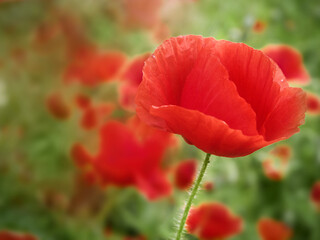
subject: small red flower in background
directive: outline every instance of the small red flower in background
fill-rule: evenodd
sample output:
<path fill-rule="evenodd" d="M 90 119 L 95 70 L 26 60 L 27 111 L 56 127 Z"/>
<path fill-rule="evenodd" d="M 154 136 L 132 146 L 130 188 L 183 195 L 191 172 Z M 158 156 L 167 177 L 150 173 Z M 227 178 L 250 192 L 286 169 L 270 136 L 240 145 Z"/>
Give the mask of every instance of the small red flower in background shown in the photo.
<path fill-rule="evenodd" d="M 292 230 L 282 222 L 278 221 L 268 218 L 264 218 L 260 219 L 257 226 L 259 234 L 262 240 L 288 240 L 291 238 L 292 234 Z"/>
<path fill-rule="evenodd" d="M 120 88 L 120 94 L 119 92 L 121 106 L 125 108 L 125 109 L 134 110 L 135 108 L 135 103 L 134 101 L 137 93 L 138 87 L 141 83 L 143 74 L 142 71 L 145 62 L 151 54 L 150 53 L 146 53 L 144 54 L 139 56 L 130 61 L 130 62 L 123 73 L 121 77 L 123 80 L 122 86 Z"/>
<path fill-rule="evenodd" d="M 115 108 L 115 105 L 112 103 L 103 102 L 101 103 L 93 103 L 93 101 L 87 96 L 83 94 L 77 94 L 75 97 L 75 102 L 77 107 L 81 110 L 82 114 L 80 121 L 80 123 L 81 127 L 85 130 L 90 130 L 100 126 L 100 125 L 104 123 L 111 114 Z"/>
<path fill-rule="evenodd" d="M 312 202 L 319 211 L 320 211 L 320 181 L 318 181 L 313 185 L 310 196 Z"/>
<path fill-rule="evenodd" d="M 225 239 L 233 236 L 239 234 L 242 230 L 242 219 L 232 214 L 230 210 L 224 205 L 219 203 L 204 203 L 199 206 L 192 208 L 189 213 L 186 224 L 187 224 L 186 228 L 189 233 L 197 236 L 201 240 L 212 240 Z"/>
<path fill-rule="evenodd" d="M 174 178 L 175 186 L 180 189 L 183 190 L 188 189 L 192 184 L 196 174 L 197 162 L 196 160 L 192 159 L 188 160 L 181 161 L 175 168 Z"/>
<path fill-rule="evenodd" d="M 314 115 L 320 115 L 320 96 L 319 96 L 315 94 L 310 92 L 306 92 L 307 96 L 307 113 Z"/>
<path fill-rule="evenodd" d="M 286 173 L 288 167 L 288 163 L 292 155 L 292 148 L 288 145 L 283 144 L 277 146 L 269 152 L 267 159 L 262 162 L 264 172 L 267 177 L 272 180 L 278 181 L 283 179 Z"/>
<path fill-rule="evenodd" d="M 5 230 L 0 230 L 0 240 L 37 240 L 38 238 L 30 234 L 26 233 L 21 233 L 13 232 Z"/>
<path fill-rule="evenodd" d="M 101 103 L 93 106 L 89 106 L 83 110 L 83 114 L 81 118 L 80 125 L 81 125 L 83 129 L 88 130 L 94 129 L 94 128 L 98 127 L 105 122 L 107 117 L 111 114 L 114 109 L 114 104 L 110 103 Z"/>
<path fill-rule="evenodd" d="M 70 64 L 65 71 L 64 76 L 64 81 L 68 83 L 71 82 L 78 82 L 84 85 L 89 86 L 94 86 L 100 83 L 111 80 L 116 77 L 120 70 L 126 60 L 126 56 L 120 52 L 112 52 L 100 53 L 94 50 L 88 52 L 86 51 L 75 58 Z"/>
<path fill-rule="evenodd" d="M 83 110 L 84 110 L 89 107 L 91 106 L 91 101 L 90 97 L 87 96 L 83 94 L 77 94 L 75 97 L 75 102 L 78 108 L 82 109 Z"/>
<path fill-rule="evenodd" d="M 98 153 L 93 156 L 89 156 L 87 150 L 78 144 L 72 149 L 72 154 L 74 159 L 84 172 L 88 171 L 96 176 L 98 180 L 103 186 L 108 185 L 114 185 L 120 187 L 134 186 L 140 190 L 148 199 L 153 200 L 171 194 L 171 186 L 167 178 L 167 174 L 161 165 L 167 148 L 171 146 L 173 142 L 173 135 L 156 130 L 145 125 L 137 118 L 132 118 L 125 124 L 115 121 L 111 121 L 103 125 L 100 131 L 100 147 Z"/>
<path fill-rule="evenodd" d="M 203 189 L 209 192 L 213 191 L 214 189 L 214 183 L 212 182 L 205 182 L 203 185 Z"/>
<path fill-rule="evenodd" d="M 151 125 L 166 131 L 182 135 L 188 143 L 192 144 L 205 152 L 219 156 L 234 157 L 244 156 L 272 143 L 288 138 L 299 131 L 299 126 L 304 123 L 304 117 L 306 108 L 305 94 L 301 89 L 289 87 L 281 71 L 273 61 L 260 51 L 241 43 L 234 43 L 222 40 L 218 41 L 213 38 L 189 35 L 171 38 L 158 47 L 152 56 L 145 62 L 143 80 L 139 87 L 136 99 L 137 113 L 142 120 Z"/>
<path fill-rule="evenodd" d="M 134 0 L 136 1 L 128 0 L 122 0 L 124 8 L 124 12 L 125 16 L 124 23 L 127 26 L 131 28 L 145 28 L 149 29 L 152 28 L 157 25 L 160 20 L 160 11 L 162 4 L 162 0 Z"/>
<path fill-rule="evenodd" d="M 310 81 L 310 76 L 306 69 L 304 65 L 302 56 L 298 50 L 288 45 L 268 45 L 261 50 L 274 61 L 276 62 L 289 82 L 293 82 L 301 84 L 308 84 Z"/>
<path fill-rule="evenodd" d="M 69 107 L 66 102 L 63 98 L 62 94 L 58 93 L 59 92 L 55 92 L 50 94 L 49 94 L 46 99 L 46 104 L 47 108 L 52 115 L 58 119 L 64 120 L 68 118 L 69 118 L 71 112 Z"/>
<path fill-rule="evenodd" d="M 253 31 L 257 33 L 261 33 L 264 32 L 267 26 L 266 22 L 259 20 L 258 20 L 254 23 L 253 27 Z"/>
<path fill-rule="evenodd" d="M 167 24 L 166 24 L 162 22 L 155 27 L 152 33 L 152 39 L 156 42 L 160 43 L 169 38 L 171 34 L 171 32 Z"/>
<path fill-rule="evenodd" d="M 146 240 L 148 239 L 144 236 L 139 236 L 135 237 L 126 237 L 122 240 Z"/>

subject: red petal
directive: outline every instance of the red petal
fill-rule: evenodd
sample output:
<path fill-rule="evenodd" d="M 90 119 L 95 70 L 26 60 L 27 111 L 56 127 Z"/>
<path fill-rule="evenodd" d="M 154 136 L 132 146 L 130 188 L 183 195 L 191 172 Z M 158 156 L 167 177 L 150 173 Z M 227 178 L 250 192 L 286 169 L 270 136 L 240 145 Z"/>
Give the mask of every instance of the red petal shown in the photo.
<path fill-rule="evenodd" d="M 212 38 L 205 38 L 198 36 L 188 35 L 190 36 L 182 36 L 175 38 L 171 38 L 158 47 L 154 53 L 146 62 L 143 71 L 144 75 L 143 80 L 139 87 L 138 93 L 136 98 L 137 110 L 139 117 L 149 124 L 152 125 L 164 128 L 164 122 L 159 118 L 152 116 L 148 113 L 152 105 L 157 106 L 172 104 L 178 104 L 180 101 L 182 88 L 186 79 L 192 68 L 200 52 L 205 45 L 210 48 L 209 46 L 213 46 L 217 42 Z"/>
<path fill-rule="evenodd" d="M 250 137 L 245 135 L 239 130 L 231 129 L 226 123 L 211 116 L 209 116 L 195 110 L 189 110 L 178 106 L 168 105 L 167 106 L 157 107 L 153 107 L 150 111 L 151 114 L 164 120 L 166 124 L 166 129 L 174 133 L 180 134 L 189 142 L 205 152 L 220 156 L 231 157 L 238 157 L 247 155 L 267 145 L 272 143 L 264 141 L 263 137 L 259 135 Z"/>
<path fill-rule="evenodd" d="M 308 73 L 303 64 L 302 56 L 299 51 L 287 45 L 269 45 L 262 49 L 262 51 L 277 63 L 280 68 L 283 72 L 288 81 L 294 81 L 299 83 L 306 84 L 310 82 L 310 77 Z"/>
<path fill-rule="evenodd" d="M 288 240 L 292 235 L 292 230 L 283 223 L 282 222 L 267 218 L 264 218 L 258 221 L 258 230 L 260 235 L 263 240 Z"/>
<path fill-rule="evenodd" d="M 230 80 L 234 82 L 241 97 L 243 97 L 252 107 L 256 114 L 258 131 L 260 132 L 262 126 L 269 113 L 271 112 L 278 99 L 280 89 L 288 86 L 284 77 L 272 61 L 260 51 L 254 49 L 244 44 L 234 43 L 226 41 L 220 41 L 215 45 L 216 52 L 222 63 L 226 68 L 229 74 Z"/>
<path fill-rule="evenodd" d="M 154 200 L 159 198 L 162 197 L 170 195 L 172 190 L 171 186 L 164 172 L 158 169 L 153 169 L 155 170 L 150 170 L 142 175 L 138 174 L 135 175 L 136 182 L 138 189 L 144 193 L 147 197 L 150 200 Z"/>
<path fill-rule="evenodd" d="M 233 129 L 242 130 L 243 133 L 247 135 L 258 135 L 256 127 L 256 118 L 255 113 L 247 102 L 239 96 L 235 84 L 231 81 L 229 79 L 228 73 L 217 57 L 213 55 L 210 51 L 202 51 L 197 60 L 192 70 L 188 76 L 183 87 L 181 98 L 180 106 L 190 109 L 197 110 L 203 113 L 224 121 Z"/>
<path fill-rule="evenodd" d="M 306 95 L 301 88 L 286 88 L 281 92 L 281 96 L 278 102 L 264 124 L 264 135 L 266 140 L 269 141 L 281 138 L 284 139 L 289 137 L 295 133 L 299 131 L 299 126 L 304 123 L 305 114 L 306 108 Z"/>

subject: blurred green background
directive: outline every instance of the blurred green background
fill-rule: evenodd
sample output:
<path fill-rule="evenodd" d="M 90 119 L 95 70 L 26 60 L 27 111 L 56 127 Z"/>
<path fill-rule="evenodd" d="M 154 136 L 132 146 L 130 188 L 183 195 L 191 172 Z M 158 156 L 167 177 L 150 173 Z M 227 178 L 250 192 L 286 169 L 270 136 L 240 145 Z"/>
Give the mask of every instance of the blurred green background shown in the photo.
<path fill-rule="evenodd" d="M 74 91 L 73 86 L 66 90 L 62 82 L 62 72 L 68 61 L 65 56 L 64 33 L 54 33 L 54 25 L 58 12 L 73 18 L 84 36 L 101 48 L 119 50 L 131 56 L 154 50 L 161 41 L 153 40 L 153 29 L 141 27 L 130 28 L 123 25 L 117 13 L 119 1 L 65 0 L 0 1 L 0 228 L 33 233 L 43 240 L 84 240 L 121 239 L 125 236 L 143 235 L 152 240 L 169 239 L 173 234 L 187 193 L 176 190 L 172 197 L 150 203 L 134 189 L 109 188 L 104 191 L 93 186 L 87 186 L 77 179 L 77 170 L 70 157 L 69 150 L 73 142 L 86 137 L 79 129 L 76 115 L 64 122 L 58 121 L 49 114 L 44 104 L 47 94 L 56 89 L 62 89 L 68 94 Z M 264 155 L 272 146 L 261 150 L 247 157 L 235 159 L 214 158 L 204 179 L 214 182 L 216 188 L 211 192 L 201 191 L 194 202 L 217 201 L 224 203 L 245 220 L 245 230 L 232 240 L 255 240 L 259 238 L 256 229 L 256 223 L 261 216 L 268 216 L 285 222 L 294 230 L 293 240 L 320 240 L 320 214 L 316 212 L 310 201 L 310 190 L 314 182 L 320 179 L 320 116 L 307 116 L 305 125 L 301 127 L 301 132 L 286 141 L 294 149 L 287 176 L 279 182 L 269 180 L 263 173 L 261 163 Z M 258 1 L 240 0 L 234 1 L 212 0 L 185 1 L 181 0 L 165 0 L 159 15 L 170 31 L 169 36 L 197 34 L 238 42 L 242 41 L 255 48 L 260 48 L 270 43 L 286 43 L 301 51 L 307 69 L 312 77 L 312 83 L 304 88 L 320 95 L 320 2 L 316 0 L 270 0 Z M 204 155 L 193 147 L 183 143 L 178 158 L 196 157 L 201 161 Z M 104 99 L 113 98 L 110 92 L 113 86 L 106 85 L 103 89 L 95 88 L 86 91 Z M 41 27 L 55 35 L 43 45 L 36 43 L 35 38 Z M 260 33 L 254 32 L 251 27 L 258 20 L 266 22 L 266 29 Z M 112 228 L 112 236 L 104 233 Z M 185 239 L 196 239 L 190 235 Z"/>

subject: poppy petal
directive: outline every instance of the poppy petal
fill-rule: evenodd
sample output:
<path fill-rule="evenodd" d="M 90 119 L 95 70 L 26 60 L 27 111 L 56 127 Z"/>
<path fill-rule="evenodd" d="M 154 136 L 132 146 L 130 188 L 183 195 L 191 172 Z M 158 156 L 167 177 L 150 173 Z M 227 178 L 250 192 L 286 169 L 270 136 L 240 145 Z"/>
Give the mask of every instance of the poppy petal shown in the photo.
<path fill-rule="evenodd" d="M 221 61 L 228 71 L 230 80 L 234 82 L 237 88 L 239 95 L 247 101 L 255 112 L 257 117 L 257 126 L 259 133 L 264 122 L 268 115 L 272 110 L 278 99 L 280 89 L 288 86 L 287 82 L 284 80 L 285 78 L 277 68 L 276 64 L 260 51 L 254 49 L 244 44 L 234 43 L 222 40 L 215 45 L 215 50 Z M 275 76 L 278 79 L 274 79 Z"/>
<path fill-rule="evenodd" d="M 210 52 L 204 50 L 199 56 L 192 70 L 186 80 L 182 92 L 180 106 L 184 107 L 188 109 L 197 110 L 203 113 L 224 121 L 233 129 L 242 130 L 243 133 L 250 136 L 258 134 L 256 127 L 256 116 L 250 105 L 238 94 L 235 84 L 231 81 L 229 79 L 228 73 L 217 57 Z"/>
<path fill-rule="evenodd" d="M 138 93 L 136 98 L 137 110 L 139 117 L 149 124 L 155 126 L 164 128 L 165 123 L 160 119 L 154 116 L 150 116 L 149 111 L 152 105 L 157 106 L 172 104 L 178 105 L 181 97 L 181 89 L 188 75 L 192 69 L 195 61 L 198 57 L 199 53 L 205 45 L 213 47 L 217 41 L 213 38 L 203 38 L 200 36 L 189 35 L 191 36 L 182 36 L 175 38 L 171 38 L 158 47 L 154 53 L 146 62 L 143 71 L 143 80 L 139 87 Z"/>
<path fill-rule="evenodd" d="M 306 108 L 306 95 L 302 89 L 298 88 L 285 88 L 282 92 L 279 100 L 274 109 L 269 116 L 264 125 L 264 135 L 266 140 L 269 141 L 274 140 L 280 138 L 287 138 L 295 133 L 299 132 L 299 126 L 304 123 L 305 114 Z M 302 104 L 296 104 L 300 102 Z"/>
<path fill-rule="evenodd" d="M 308 84 L 310 81 L 310 76 L 303 64 L 303 60 L 302 56 L 299 51 L 292 47 L 287 45 L 283 45 L 269 45 L 262 49 L 263 52 L 276 62 L 281 69 L 288 80 L 288 81 L 303 84 Z"/>
<path fill-rule="evenodd" d="M 167 106 L 153 107 L 150 111 L 151 114 L 164 120 L 166 124 L 166 130 L 174 133 L 181 134 L 189 142 L 205 152 L 220 156 L 231 157 L 238 157 L 247 155 L 267 145 L 272 143 L 264 141 L 263 136 L 259 135 L 250 137 L 245 135 L 239 130 L 232 129 L 223 121 L 211 116 L 206 115 L 196 110 L 190 110 L 174 105 L 165 105 Z"/>
<path fill-rule="evenodd" d="M 155 169 L 144 173 L 143 175 L 137 174 L 135 176 L 137 187 L 146 195 L 149 200 L 153 200 L 161 197 L 170 195 L 172 190 L 171 186 L 164 172 L 158 169 Z"/>

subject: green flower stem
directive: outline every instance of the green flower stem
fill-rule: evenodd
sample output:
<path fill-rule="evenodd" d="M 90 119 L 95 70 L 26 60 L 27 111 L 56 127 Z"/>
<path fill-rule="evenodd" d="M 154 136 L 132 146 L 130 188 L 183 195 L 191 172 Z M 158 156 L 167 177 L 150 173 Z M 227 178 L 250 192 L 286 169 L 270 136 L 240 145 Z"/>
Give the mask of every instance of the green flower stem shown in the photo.
<path fill-rule="evenodd" d="M 201 182 L 205 173 L 207 166 L 208 166 L 211 154 L 206 154 L 206 156 L 196 180 L 195 180 L 193 188 L 189 197 L 186 203 L 186 204 L 181 221 L 180 222 L 178 232 L 176 236 L 175 240 L 179 240 L 181 239 L 184 228 L 185 223 L 187 219 L 188 214 L 192 204 L 192 202 L 194 198 L 195 197 Z"/>

